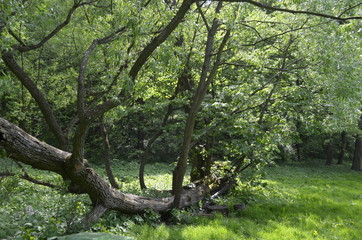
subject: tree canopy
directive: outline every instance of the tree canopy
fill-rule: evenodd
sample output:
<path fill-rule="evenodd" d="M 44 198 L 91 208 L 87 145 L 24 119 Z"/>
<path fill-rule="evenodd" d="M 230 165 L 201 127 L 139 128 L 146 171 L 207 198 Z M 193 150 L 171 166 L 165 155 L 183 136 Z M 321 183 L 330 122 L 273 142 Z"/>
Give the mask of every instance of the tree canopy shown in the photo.
<path fill-rule="evenodd" d="M 298 155 L 299 145 L 309 136 L 330 135 L 346 131 L 352 134 L 359 134 L 358 122 L 361 114 L 361 49 L 360 44 L 362 3 L 354 0 L 334 1 L 327 0 L 315 1 L 263 1 L 241 0 L 222 1 L 100 0 L 35 1 L 6 0 L 1 3 L 0 26 L 1 59 L 0 72 L 0 142 L 9 157 L 39 169 L 54 171 L 71 182 L 73 192 L 88 193 L 94 205 L 94 209 L 86 221 L 90 222 L 100 217 L 105 210 L 110 209 L 131 213 L 142 212 L 149 208 L 162 212 L 174 207 L 181 207 L 196 203 L 209 193 L 213 194 L 232 185 L 245 169 L 256 170 L 282 156 L 288 146 L 294 147 Z M 99 154 L 102 142 L 109 155 L 115 155 L 140 163 L 140 187 L 146 188 L 143 178 L 145 163 L 153 159 L 175 163 L 171 196 L 158 200 L 122 193 L 112 188 L 89 166 L 100 162 L 106 154 Z M 212 180 L 211 169 L 220 166 L 230 170 L 218 184 L 218 188 L 210 188 Z M 191 169 L 191 179 L 197 186 L 186 192 L 183 186 L 188 163 Z"/>

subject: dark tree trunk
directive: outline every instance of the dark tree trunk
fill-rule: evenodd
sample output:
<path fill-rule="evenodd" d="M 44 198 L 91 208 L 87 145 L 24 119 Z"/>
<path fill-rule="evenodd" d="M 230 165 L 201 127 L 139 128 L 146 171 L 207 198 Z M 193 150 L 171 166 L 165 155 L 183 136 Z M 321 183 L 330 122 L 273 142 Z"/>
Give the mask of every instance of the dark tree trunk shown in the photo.
<path fill-rule="evenodd" d="M 301 156 L 301 145 L 300 143 L 296 143 L 294 146 L 296 150 L 296 157 L 298 162 L 301 162 L 302 161 Z"/>
<path fill-rule="evenodd" d="M 353 159 L 351 168 L 352 170 L 361 171 L 361 167 L 362 151 L 362 141 L 360 133 L 355 136 L 355 146 Z M 362 130 L 362 114 L 358 122 L 358 127 L 361 131 Z"/>
<path fill-rule="evenodd" d="M 213 137 L 209 138 L 206 144 L 205 148 L 207 155 L 206 155 L 204 171 L 204 175 L 205 177 L 210 175 L 211 173 L 211 167 L 213 162 L 213 158 L 212 149 L 214 145 L 215 141 L 215 138 L 212 136 Z"/>
<path fill-rule="evenodd" d="M 181 201 L 182 186 L 187 167 L 187 159 L 189 154 L 190 146 L 195 125 L 196 116 L 200 108 L 202 102 L 207 92 L 209 86 L 213 80 L 215 76 L 219 66 L 223 50 L 230 36 L 230 31 L 228 30 L 225 34 L 221 44 L 220 44 L 213 67 L 211 69 L 211 61 L 215 36 L 217 32 L 220 23 L 216 17 L 208 33 L 206 45 L 204 61 L 201 74 L 199 83 L 195 93 L 193 99 L 191 107 L 186 123 L 184 134 L 183 142 L 179 159 L 176 167 L 173 173 L 173 179 L 172 190 L 175 197 L 174 201 L 173 206 L 177 208 L 181 207 Z M 222 7 L 222 3 L 220 1 L 216 9 L 216 13 L 218 13 Z"/>
<path fill-rule="evenodd" d="M 196 147 L 191 150 L 190 159 L 191 157 L 191 164 L 190 181 L 193 182 L 194 182 L 203 178 L 204 176 L 204 165 L 205 163 L 203 155 L 201 152 L 203 150 L 198 147 Z"/>
<path fill-rule="evenodd" d="M 144 174 L 145 166 L 147 163 L 148 151 L 149 153 L 148 149 L 150 148 L 146 148 L 146 150 L 144 154 L 143 153 L 143 157 L 140 162 L 139 175 L 139 179 L 140 187 L 142 190 L 147 189 L 147 187 L 145 183 Z"/>
<path fill-rule="evenodd" d="M 332 139 L 328 139 L 327 141 L 326 152 L 326 163 L 324 164 L 328 165 L 332 165 L 333 163 L 333 144 Z"/>
<path fill-rule="evenodd" d="M 143 213 L 150 209 L 159 212 L 165 212 L 171 209 L 173 205 L 174 198 L 173 196 L 155 199 L 131 194 L 122 193 L 112 188 L 87 164 L 85 160 L 77 161 L 72 166 L 71 154 L 40 141 L 4 119 L 0 118 L 0 146 L 3 146 L 9 155 L 14 159 L 38 169 L 51 171 L 59 174 L 77 184 L 84 192 L 88 194 L 95 208 L 86 218 L 84 222 L 88 223 L 97 219 L 108 209 L 131 214 Z M 186 207 L 197 203 L 205 197 L 210 191 L 207 185 L 201 184 L 194 188 L 189 190 L 183 190 L 180 197 L 180 207 Z"/>
<path fill-rule="evenodd" d="M 194 147 L 191 152 L 191 164 L 190 181 L 193 182 L 203 179 L 207 176 L 209 176 L 211 171 L 212 159 L 213 157 L 211 151 L 212 146 L 213 148 L 214 139 L 212 138 L 208 138 L 206 142 L 205 147 Z"/>
<path fill-rule="evenodd" d="M 347 133 L 346 131 L 342 131 L 341 135 L 340 146 L 340 151 L 338 159 L 337 164 L 343 164 L 345 156 L 346 147 L 347 143 Z"/>
<path fill-rule="evenodd" d="M 351 170 L 361 171 L 361 167 L 362 151 L 362 140 L 360 135 L 356 135 L 355 140 L 355 147 L 353 160 Z"/>
<path fill-rule="evenodd" d="M 113 188 L 119 189 L 119 187 L 114 178 L 114 177 L 111 166 L 111 165 L 110 146 L 108 138 L 108 134 L 104 123 L 104 119 L 102 117 L 101 122 L 101 130 L 103 139 L 104 151 L 104 160 L 106 172 L 110 183 Z"/>

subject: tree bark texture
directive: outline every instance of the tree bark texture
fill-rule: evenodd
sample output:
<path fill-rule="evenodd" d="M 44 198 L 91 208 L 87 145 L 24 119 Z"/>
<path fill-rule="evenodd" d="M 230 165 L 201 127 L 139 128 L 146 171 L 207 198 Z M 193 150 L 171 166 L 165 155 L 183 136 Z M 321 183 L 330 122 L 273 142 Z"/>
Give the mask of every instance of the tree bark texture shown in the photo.
<path fill-rule="evenodd" d="M 187 166 L 187 159 L 189 154 L 190 146 L 195 125 L 196 117 L 209 86 L 213 80 L 216 74 L 220 61 L 223 50 L 230 35 L 230 31 L 227 31 L 219 48 L 216 57 L 213 68 L 211 68 L 211 64 L 213 48 L 214 44 L 214 39 L 220 24 L 218 19 L 214 18 L 212 26 L 208 32 L 207 40 L 206 44 L 204 60 L 199 83 L 193 98 L 192 104 L 188 116 L 186 123 L 181 151 L 177 165 L 173 173 L 173 178 L 172 191 L 175 196 L 174 207 L 179 208 L 180 206 L 180 199 L 181 195 L 184 176 L 186 172 Z M 221 1 L 217 7 L 215 12 L 218 14 L 222 6 Z"/>
<path fill-rule="evenodd" d="M 55 172 L 70 180 L 80 186 L 84 192 L 88 194 L 95 206 L 101 205 L 94 210 L 99 217 L 104 209 L 108 209 L 133 214 L 142 213 L 150 209 L 159 212 L 165 212 L 172 208 L 172 204 L 174 200 L 173 196 L 155 199 L 131 194 L 122 193 L 114 189 L 106 182 L 91 168 L 84 164 L 79 164 L 79 162 L 74 165 L 69 164 L 71 158 L 71 154 L 56 148 L 45 143 L 28 134 L 18 127 L 4 119 L 0 117 L 0 146 L 4 147 L 10 157 L 38 169 Z M 186 207 L 197 203 L 204 198 L 204 196 L 210 192 L 209 187 L 205 185 L 201 185 L 189 190 L 183 190 L 181 196 L 180 207 Z M 95 219 L 92 215 L 89 219 Z"/>

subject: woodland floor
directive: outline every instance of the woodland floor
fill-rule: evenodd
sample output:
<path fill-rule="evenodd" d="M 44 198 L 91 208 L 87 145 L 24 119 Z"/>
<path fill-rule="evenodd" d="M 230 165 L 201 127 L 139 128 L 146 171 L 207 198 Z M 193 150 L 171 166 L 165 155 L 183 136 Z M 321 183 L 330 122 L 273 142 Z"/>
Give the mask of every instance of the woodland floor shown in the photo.
<path fill-rule="evenodd" d="M 307 166 L 293 165 L 273 166 L 266 169 L 266 175 L 260 184 L 250 187 L 246 194 L 251 194 L 245 211 L 231 213 L 228 217 L 218 214 L 212 217 L 194 216 L 197 207 L 193 209 L 173 212 L 173 224 L 166 224 L 159 220 L 158 214 L 150 212 L 143 215 L 131 216 L 111 212 L 104 216 L 101 221 L 92 227 L 92 231 L 120 234 L 138 239 L 188 239 L 192 240 L 225 239 L 329 239 L 362 239 L 362 172 L 351 171 L 347 165 L 326 167 L 322 164 L 314 163 Z M 89 209 L 87 197 L 77 195 L 63 194 L 61 190 L 54 190 L 11 177 L 1 180 L 0 185 L 0 239 L 44 239 L 48 237 L 81 231 L 78 223 Z M 115 161 L 114 168 L 115 174 L 118 178 L 124 191 L 139 193 L 137 178 L 137 164 L 129 164 Z M 147 166 L 146 171 L 148 175 L 146 183 L 156 189 L 170 189 L 170 184 L 172 166 L 158 163 Z M 39 172 L 32 169 L 28 169 L 29 174 L 39 179 L 61 185 L 61 180 L 58 176 L 45 172 Z M 6 161 L 2 161 L 0 171 L 16 169 L 16 166 Z M 234 198 L 219 200 L 223 203 L 230 204 L 239 201 Z M 158 192 L 151 189 L 144 193 L 153 196 L 159 196 Z"/>

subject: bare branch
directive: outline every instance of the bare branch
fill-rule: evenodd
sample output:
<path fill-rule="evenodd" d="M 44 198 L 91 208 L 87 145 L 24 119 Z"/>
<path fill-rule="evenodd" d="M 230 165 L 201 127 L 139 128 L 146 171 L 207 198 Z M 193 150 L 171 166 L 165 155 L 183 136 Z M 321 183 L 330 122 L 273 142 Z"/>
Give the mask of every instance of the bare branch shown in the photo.
<path fill-rule="evenodd" d="M 300 27 L 291 29 L 287 31 L 270 36 L 259 40 L 253 43 L 244 44 L 241 46 L 247 47 L 251 46 L 255 46 L 260 43 L 270 40 L 277 37 L 282 36 L 289 33 L 298 31 L 303 30 L 311 29 L 321 25 L 326 24 L 325 22 L 310 26 L 306 27 L 304 27 L 304 26 L 308 20 L 306 20 Z"/>
<path fill-rule="evenodd" d="M 215 62 L 213 67 L 208 77 L 208 79 L 207 83 L 211 83 L 213 80 L 220 65 L 221 58 L 223 51 L 224 47 L 225 49 L 226 44 L 230 37 L 230 30 L 227 30 L 223 38 L 222 42 L 219 47 L 219 49 L 217 53 Z"/>
<path fill-rule="evenodd" d="M 150 43 L 143 49 L 130 71 L 130 76 L 132 80 L 135 80 L 140 70 L 150 56 L 158 46 L 164 42 L 173 31 L 179 24 L 182 20 L 190 8 L 190 7 L 193 2 L 193 0 L 184 0 L 178 11 L 174 17 L 165 28 L 161 31 L 159 35 L 152 39 Z"/>
<path fill-rule="evenodd" d="M 20 177 L 22 179 L 26 180 L 35 184 L 46 186 L 52 188 L 60 188 L 60 187 L 50 183 L 37 180 L 37 179 L 31 177 L 26 173 L 23 174 L 18 176 L 17 174 L 9 172 L 0 172 L 0 181 L 3 178 L 7 177 L 16 176 Z"/>
<path fill-rule="evenodd" d="M 261 34 L 259 32 L 256 28 L 244 23 L 239 23 L 239 24 L 251 29 L 258 35 L 258 37 L 262 38 Z"/>
<path fill-rule="evenodd" d="M 203 20 L 208 31 L 210 31 L 210 27 L 208 23 L 204 13 L 203 12 L 201 8 L 201 6 L 197 1 L 196 6 L 197 4 L 197 9 L 199 12 Z"/>
<path fill-rule="evenodd" d="M 109 43 L 110 41 L 114 40 L 117 36 L 125 31 L 126 27 L 123 27 L 105 37 L 100 39 L 95 39 L 87 50 L 84 54 L 82 60 L 78 76 L 78 95 L 77 100 L 78 114 L 81 121 L 84 117 L 85 111 L 85 105 L 84 94 L 85 96 L 84 88 L 84 84 L 85 72 L 87 65 L 89 57 L 89 56 L 98 45 Z"/>
<path fill-rule="evenodd" d="M 362 2 L 361 2 L 357 4 L 356 4 L 351 7 L 348 8 L 341 13 L 338 17 L 340 17 L 346 13 L 347 12 L 361 5 L 362 5 Z"/>
<path fill-rule="evenodd" d="M 15 34 L 10 28 L 7 29 L 9 33 L 12 37 L 15 37 L 13 38 L 21 44 L 21 46 L 25 46 L 25 44 L 20 37 Z"/>
<path fill-rule="evenodd" d="M 64 164 L 66 159 L 70 157 L 70 153 L 60 150 L 45 143 L 28 134 L 24 131 L 13 124 L 4 119 L 0 118 L 0 146 L 4 147 L 10 158 L 32 166 L 38 169 L 52 171 L 64 176 L 65 175 Z"/>
<path fill-rule="evenodd" d="M 110 183 L 113 188 L 119 189 L 119 187 L 116 181 L 115 180 L 111 166 L 111 161 L 110 146 L 108 134 L 104 121 L 104 116 L 102 116 L 100 125 L 101 133 L 103 139 L 104 151 L 104 159 L 105 167 L 108 179 Z"/>
<path fill-rule="evenodd" d="M 68 25 L 70 21 L 73 14 L 77 8 L 84 5 L 89 4 L 89 3 L 80 3 L 75 2 L 75 3 L 68 13 L 65 21 L 59 25 L 49 34 L 38 43 L 34 45 L 30 45 L 26 46 L 20 45 L 14 46 L 14 49 L 18 50 L 21 52 L 25 52 L 33 50 L 41 47 L 49 40 L 53 37 L 63 28 L 67 25 Z"/>
<path fill-rule="evenodd" d="M 342 21 L 344 21 L 356 19 L 362 19 L 362 17 L 358 16 L 346 17 L 347 18 L 340 17 L 347 11 L 351 9 L 349 9 L 343 12 L 338 16 L 334 16 L 332 15 L 315 12 L 309 11 L 299 10 L 295 10 L 277 7 L 274 7 L 257 1 L 249 0 L 212 0 L 214 1 L 233 2 L 242 2 L 249 3 L 255 6 L 266 9 L 275 11 L 284 12 L 295 14 L 303 14 L 321 17 L 331 19 Z M 362 4 L 362 3 L 361 3 L 351 8 L 354 8 Z"/>

